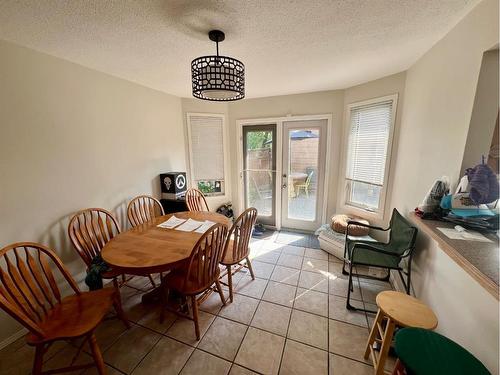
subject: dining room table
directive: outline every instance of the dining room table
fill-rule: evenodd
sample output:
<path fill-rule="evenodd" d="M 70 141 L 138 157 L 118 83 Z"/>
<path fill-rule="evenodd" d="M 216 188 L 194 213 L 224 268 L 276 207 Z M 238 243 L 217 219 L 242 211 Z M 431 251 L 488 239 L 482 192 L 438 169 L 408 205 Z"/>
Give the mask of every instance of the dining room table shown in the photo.
<path fill-rule="evenodd" d="M 158 226 L 174 216 L 179 219 L 186 220 L 190 219 L 201 222 L 209 221 L 222 224 L 229 227 L 231 223 L 230 219 L 218 213 L 194 211 L 186 211 L 156 217 L 151 221 L 137 226 L 119 234 L 106 244 L 101 251 L 101 256 L 108 265 L 124 274 L 142 276 L 158 273 L 163 273 L 178 267 L 189 258 L 194 247 L 203 234 L 195 231 L 183 231 L 175 228 L 165 228 Z M 161 286 L 143 295 L 142 302 L 147 303 L 157 300 Z"/>

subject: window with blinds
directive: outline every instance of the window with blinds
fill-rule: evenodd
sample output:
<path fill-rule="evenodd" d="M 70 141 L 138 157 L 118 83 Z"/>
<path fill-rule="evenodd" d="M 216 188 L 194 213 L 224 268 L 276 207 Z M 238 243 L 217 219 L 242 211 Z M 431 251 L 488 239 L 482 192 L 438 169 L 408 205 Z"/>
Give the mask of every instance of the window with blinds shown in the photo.
<path fill-rule="evenodd" d="M 350 107 L 350 128 L 348 142 L 346 173 L 346 203 L 372 211 L 380 211 L 384 190 L 385 177 L 391 134 L 393 103 L 393 99 L 365 105 Z"/>
<path fill-rule="evenodd" d="M 188 115 L 189 138 L 191 175 L 193 184 L 206 195 L 224 195 L 225 189 L 224 140 L 224 124 L 222 115 Z"/>

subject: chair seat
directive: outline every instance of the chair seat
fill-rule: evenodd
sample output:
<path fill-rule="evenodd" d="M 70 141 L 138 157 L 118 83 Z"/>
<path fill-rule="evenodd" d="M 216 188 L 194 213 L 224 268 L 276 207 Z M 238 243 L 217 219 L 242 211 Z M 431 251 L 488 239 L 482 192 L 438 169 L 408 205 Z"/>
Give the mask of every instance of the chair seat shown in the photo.
<path fill-rule="evenodd" d="M 348 246 L 348 254 L 349 260 L 356 264 L 363 264 L 372 266 L 376 267 L 389 268 L 398 268 L 401 258 L 373 251 L 358 247 L 357 248 L 354 254 L 354 259 L 352 258 L 352 254 L 354 246 L 362 244 L 368 244 L 372 247 L 380 250 L 387 251 L 391 251 L 387 244 L 382 243 L 378 242 L 366 241 L 349 241 Z"/>
<path fill-rule="evenodd" d="M 164 282 L 166 287 L 174 290 L 184 295 L 194 295 L 203 292 L 208 287 L 205 285 L 200 285 L 198 281 L 195 277 L 190 277 L 190 279 L 185 282 L 186 275 L 187 271 L 187 267 L 181 267 L 173 270 L 164 277 Z M 217 272 L 217 279 L 219 276 L 219 272 Z M 195 268 L 194 264 L 192 267 Z"/>
<path fill-rule="evenodd" d="M 39 324 L 40 328 L 44 333 L 44 337 L 41 338 L 31 332 L 26 336 L 28 344 L 36 344 L 53 341 L 59 339 L 67 339 L 79 337 L 88 333 L 98 325 L 109 311 L 114 301 L 114 296 L 117 291 L 113 288 L 104 288 L 96 291 L 84 292 L 66 297 L 51 310 Z"/>
<path fill-rule="evenodd" d="M 395 350 L 397 355 L 404 365 L 409 375 L 445 375 L 449 374 L 458 375 L 472 374 L 477 375 L 490 374 L 483 364 L 464 348 L 451 340 L 435 332 L 419 328 L 406 328 L 400 330 L 395 337 Z"/>
<path fill-rule="evenodd" d="M 229 244 L 228 245 L 226 255 L 225 253 L 224 257 L 220 263 L 226 266 L 231 265 L 237 264 L 238 263 L 244 259 L 245 259 L 245 257 L 241 259 L 234 259 L 232 250 L 234 246 L 234 242 L 233 240 L 229 240 Z"/>

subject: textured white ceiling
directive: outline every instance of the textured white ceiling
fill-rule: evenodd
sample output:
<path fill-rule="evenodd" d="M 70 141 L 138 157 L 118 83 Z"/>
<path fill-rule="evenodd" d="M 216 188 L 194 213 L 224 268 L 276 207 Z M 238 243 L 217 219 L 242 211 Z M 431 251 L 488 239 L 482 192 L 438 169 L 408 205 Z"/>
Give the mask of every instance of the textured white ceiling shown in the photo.
<path fill-rule="evenodd" d="M 62 58 L 178 96 L 191 97 L 190 61 L 197 56 L 215 53 L 215 45 L 208 39 L 207 32 L 215 27 L 226 32 L 226 40 L 220 46 L 220 53 L 241 59 L 246 66 L 246 97 L 257 97 L 343 88 L 405 70 L 453 27 L 479 0 L 234 0 L 230 1 L 204 0 L 115 0 L 0 0 L 0 38 Z"/>

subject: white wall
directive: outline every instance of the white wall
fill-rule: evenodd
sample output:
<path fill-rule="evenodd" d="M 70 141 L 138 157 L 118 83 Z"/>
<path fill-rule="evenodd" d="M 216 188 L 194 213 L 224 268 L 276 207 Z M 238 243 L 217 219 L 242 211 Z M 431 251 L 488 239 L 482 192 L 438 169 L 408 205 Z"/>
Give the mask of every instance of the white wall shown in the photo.
<path fill-rule="evenodd" d="M 404 108 L 395 169 L 392 206 L 400 208 L 404 213 L 412 210 L 418 205 L 436 178 L 447 174 L 452 182 L 458 180 L 467 137 L 483 53 L 498 43 L 498 0 L 484 0 L 475 8 L 453 29 L 407 71 Z"/>
<path fill-rule="evenodd" d="M 403 72 L 343 90 L 339 90 L 280 96 L 251 99 L 241 101 L 224 103 L 210 102 L 193 99 L 182 99 L 184 118 L 188 112 L 216 113 L 225 115 L 228 120 L 230 153 L 230 173 L 232 192 L 230 196 L 236 211 L 240 211 L 237 187 L 242 185 L 238 169 L 237 156 L 237 134 L 236 121 L 242 120 L 304 115 L 332 114 L 331 155 L 331 162 L 330 179 L 328 187 L 327 218 L 338 212 L 342 211 L 340 199 L 342 195 L 337 192 L 344 187 L 343 180 L 339 177 L 345 126 L 344 122 L 346 106 L 352 103 L 393 94 L 399 94 L 398 106 L 396 118 L 393 151 L 393 159 L 397 154 L 397 140 L 402 114 L 406 73 Z M 225 198 L 214 198 L 209 198 L 209 204 L 214 207 L 225 202 Z M 392 179 L 392 172 L 388 182 L 388 201 L 391 193 Z M 380 224 L 383 220 L 374 219 L 373 223 Z M 393 171 L 395 163 L 390 163 L 390 170 Z M 391 211 L 388 204 L 387 212 Z"/>
<path fill-rule="evenodd" d="M 237 102 L 229 103 L 229 112 L 231 147 L 231 166 L 233 187 L 241 185 L 237 163 L 237 150 L 236 145 L 237 141 L 236 120 L 281 117 L 289 115 L 301 115 L 332 114 L 331 159 L 330 180 L 328 184 L 327 218 L 341 211 L 340 200 L 342 195 L 338 193 L 344 186 L 340 173 L 341 154 L 345 136 L 344 132 L 346 125 L 344 121 L 345 108 L 348 104 L 384 96 L 395 93 L 399 94 L 399 100 L 395 125 L 396 131 L 393 139 L 397 139 L 399 125 L 401 120 L 402 106 L 404 96 L 405 72 L 403 72 L 343 90 L 327 91 L 321 92 L 252 99 Z M 233 201 L 237 207 L 238 197 L 236 188 L 233 192 Z M 389 187 L 388 194 L 392 193 Z M 392 184 L 391 178 L 388 185 Z"/>
<path fill-rule="evenodd" d="M 484 0 L 461 21 L 440 41 L 407 71 L 404 106 L 395 168 L 391 207 L 395 207 L 405 214 L 414 209 L 422 199 L 436 178 L 447 174 L 453 182 L 458 179 L 465 147 L 483 53 L 498 43 L 498 0 Z M 412 277 L 416 296 L 430 305 L 437 314 L 440 322 L 438 330 L 465 347 L 478 357 L 494 374 L 498 373 L 498 301 L 488 293 L 424 234 L 420 234 L 420 239 L 417 248 L 417 257 L 414 262 L 415 272 Z"/>
<path fill-rule="evenodd" d="M 165 171 L 185 169 L 185 152 L 181 105 L 181 99 L 97 72 L 63 60 L 0 41 L 0 177 L 0 247 L 19 241 L 36 241 L 54 247 L 79 283 L 84 278 L 84 265 L 68 241 L 66 232 L 69 218 L 77 210 L 88 207 L 102 207 L 116 212 L 122 225 L 126 224 L 125 213 L 126 205 L 130 198 L 141 193 L 158 195 L 159 191 L 158 174 Z M 9 317 L 0 312 L 0 343 L 21 328 Z"/>
<path fill-rule="evenodd" d="M 177 98 L 58 59 L 0 41 L 0 121 L 1 125 L 0 150 L 0 213 L 0 246 L 22 240 L 40 241 L 56 248 L 78 281 L 82 281 L 84 266 L 68 243 L 66 228 L 70 214 L 83 207 L 98 206 L 114 210 L 124 224 L 124 208 L 128 199 L 138 193 L 158 193 L 157 175 L 166 170 L 186 170 L 185 112 L 223 113 L 228 120 L 230 151 L 230 183 L 233 202 L 237 202 L 235 187 L 239 185 L 236 149 L 236 120 L 243 119 L 329 113 L 333 115 L 332 154 L 332 170 L 329 186 L 328 215 L 336 212 L 339 181 L 338 175 L 345 104 L 399 92 L 399 99 L 388 202 L 405 214 L 417 205 L 436 177 L 446 174 L 455 180 L 459 175 L 483 52 L 498 43 L 498 1 L 485 0 L 405 73 L 401 73 L 349 89 L 248 100 L 226 104 L 220 104 Z M 419 243 L 419 253 L 415 262 L 414 287 L 417 296 L 431 305 L 441 319 L 439 330 L 476 354 L 494 373 L 498 373 L 498 304 L 444 253 L 423 236 Z M 19 329 L 4 315 L 0 315 L 0 342 Z"/>
<path fill-rule="evenodd" d="M 438 325 L 436 331 L 453 340 L 467 349 L 480 360 L 494 374 L 498 374 L 499 346 L 499 309 L 498 300 L 494 297 L 445 253 L 433 239 L 421 234 L 417 243 L 418 251 L 413 263 L 412 282 L 415 296 L 422 300 L 432 308 L 438 318 Z"/>

